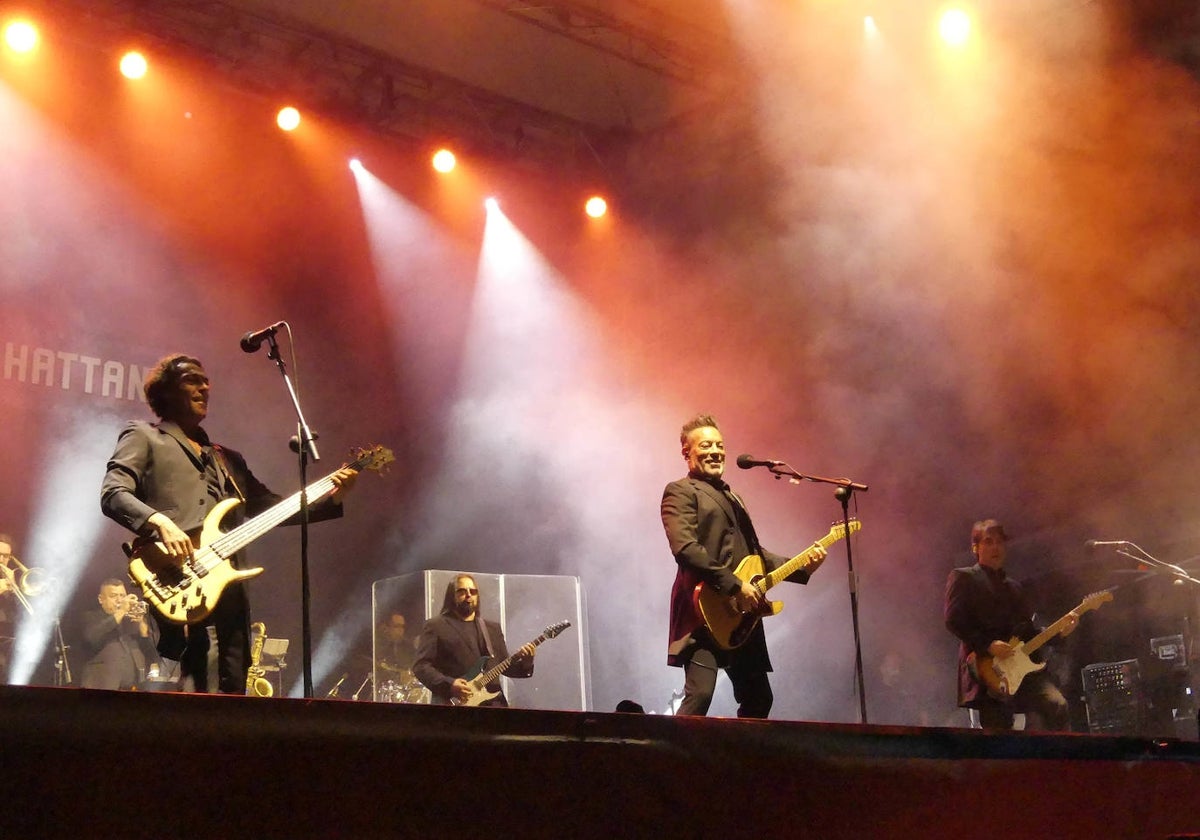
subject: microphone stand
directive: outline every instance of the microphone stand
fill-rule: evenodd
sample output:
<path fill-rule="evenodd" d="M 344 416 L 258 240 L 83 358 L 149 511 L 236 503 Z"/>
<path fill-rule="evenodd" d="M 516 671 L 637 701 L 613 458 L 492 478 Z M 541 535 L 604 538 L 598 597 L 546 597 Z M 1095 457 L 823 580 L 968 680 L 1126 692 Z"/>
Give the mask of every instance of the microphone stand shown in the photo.
<path fill-rule="evenodd" d="M 300 482 L 300 499 L 299 518 L 301 541 L 301 576 L 303 696 L 310 700 L 313 696 L 313 682 L 311 656 L 310 584 L 308 554 L 309 508 L 307 490 L 307 468 L 309 456 L 315 462 L 320 460 L 315 441 L 316 437 L 305 421 L 296 391 L 287 372 L 286 366 L 280 355 L 274 332 L 265 336 L 270 346 L 267 358 L 275 362 L 282 376 L 296 412 L 298 433 L 291 438 L 290 446 L 298 455 Z"/>
<path fill-rule="evenodd" d="M 72 678 L 69 666 L 68 651 L 70 647 L 65 644 L 61 629 L 60 621 L 56 618 L 54 622 L 56 641 L 59 653 L 59 660 L 56 664 L 56 677 L 58 686 L 67 686 L 71 684 Z"/>
<path fill-rule="evenodd" d="M 850 500 L 855 489 L 866 493 L 869 489 L 867 485 L 855 482 L 847 478 L 832 478 L 802 474 L 784 463 L 767 465 L 770 472 L 778 479 L 788 477 L 790 483 L 795 484 L 805 481 L 835 485 L 836 489 L 834 494 L 841 504 L 848 573 L 848 581 L 855 652 L 855 676 L 860 708 L 860 722 L 864 724 L 868 723 L 859 617 L 857 577 L 854 571 L 853 563 L 848 509 Z"/>
<path fill-rule="evenodd" d="M 352 696 L 352 701 L 358 701 L 361 694 L 366 687 L 368 683 L 373 682 L 373 672 L 368 672 L 359 687 Z"/>
<path fill-rule="evenodd" d="M 1116 548 L 1116 552 L 1141 564 L 1147 565 L 1153 568 L 1165 571 L 1180 580 L 1195 584 L 1200 585 L 1200 580 L 1193 577 L 1184 569 L 1178 566 L 1159 560 L 1134 543 L 1126 542 L 1123 546 Z M 1136 554 L 1126 550 L 1125 545 L 1135 550 Z"/>

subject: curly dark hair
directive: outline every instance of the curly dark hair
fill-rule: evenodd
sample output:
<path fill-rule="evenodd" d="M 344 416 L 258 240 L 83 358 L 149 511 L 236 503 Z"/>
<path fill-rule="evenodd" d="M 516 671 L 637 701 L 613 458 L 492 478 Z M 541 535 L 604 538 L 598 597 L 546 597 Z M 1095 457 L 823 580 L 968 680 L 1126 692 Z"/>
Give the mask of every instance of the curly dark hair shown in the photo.
<path fill-rule="evenodd" d="M 188 364 L 203 367 L 202 363 L 196 358 L 186 354 L 176 353 L 163 358 L 151 369 L 147 372 L 143 385 L 144 394 L 151 409 L 160 419 L 165 419 L 164 413 L 167 409 L 167 396 L 178 384 L 184 372 L 182 366 Z"/>
<path fill-rule="evenodd" d="M 690 432 L 700 428 L 710 427 L 719 430 L 719 426 L 715 418 L 710 414 L 701 413 L 695 416 L 684 424 L 681 429 L 680 438 L 681 446 L 686 447 Z"/>

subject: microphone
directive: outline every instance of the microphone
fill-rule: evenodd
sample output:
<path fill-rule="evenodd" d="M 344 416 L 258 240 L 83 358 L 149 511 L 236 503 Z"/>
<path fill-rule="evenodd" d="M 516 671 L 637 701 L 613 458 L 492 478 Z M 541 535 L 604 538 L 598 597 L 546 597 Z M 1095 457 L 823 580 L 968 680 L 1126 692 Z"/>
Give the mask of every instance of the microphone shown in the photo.
<path fill-rule="evenodd" d="M 1084 545 L 1088 549 L 1092 549 L 1103 546 L 1123 546 L 1131 544 L 1127 541 L 1119 540 L 1111 541 L 1087 540 Z"/>
<path fill-rule="evenodd" d="M 736 462 L 737 466 L 742 469 L 749 469 L 760 466 L 773 467 L 783 464 L 784 462 L 776 460 L 764 460 L 756 459 L 752 456 L 748 454 L 742 454 L 737 457 Z"/>
<path fill-rule="evenodd" d="M 325 697 L 328 699 L 337 697 L 341 685 L 348 678 L 348 673 L 343 673 L 337 682 Z"/>
<path fill-rule="evenodd" d="M 242 350 L 247 353 L 253 353 L 259 350 L 264 340 L 275 335 L 275 334 L 280 327 L 284 326 L 285 322 L 281 321 L 261 330 L 248 332 L 241 338 L 240 345 Z"/>

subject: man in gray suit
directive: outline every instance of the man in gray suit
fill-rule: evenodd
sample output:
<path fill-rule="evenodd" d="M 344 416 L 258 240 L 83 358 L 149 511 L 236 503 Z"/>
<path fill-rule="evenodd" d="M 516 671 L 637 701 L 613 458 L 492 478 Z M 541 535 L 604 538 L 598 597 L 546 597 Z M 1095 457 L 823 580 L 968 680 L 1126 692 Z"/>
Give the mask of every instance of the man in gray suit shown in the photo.
<path fill-rule="evenodd" d="M 201 424 L 207 416 L 211 384 L 199 360 L 181 353 L 165 357 L 148 373 L 144 385 L 145 396 L 160 423 L 130 422 L 121 432 L 102 485 L 101 506 L 105 515 L 145 539 L 158 541 L 168 558 L 181 563 L 194 557 L 193 534 L 198 534 L 207 516 L 220 501 L 233 496 L 242 499 L 246 516 L 255 516 L 282 500 L 254 476 L 240 453 L 211 442 Z M 223 693 L 245 694 L 250 632 L 249 605 L 243 583 L 235 582 L 225 588 L 211 615 L 201 624 L 183 626 L 154 615 L 160 630 L 159 651 L 165 658 L 181 660 L 181 678 L 191 679 L 197 692 L 207 691 L 208 624 L 213 624 L 217 636 L 219 689 Z M 341 516 L 341 498 L 352 486 L 358 472 L 345 467 L 332 475 L 333 496 L 311 508 L 311 521 Z M 236 555 L 232 565 L 241 565 Z"/>

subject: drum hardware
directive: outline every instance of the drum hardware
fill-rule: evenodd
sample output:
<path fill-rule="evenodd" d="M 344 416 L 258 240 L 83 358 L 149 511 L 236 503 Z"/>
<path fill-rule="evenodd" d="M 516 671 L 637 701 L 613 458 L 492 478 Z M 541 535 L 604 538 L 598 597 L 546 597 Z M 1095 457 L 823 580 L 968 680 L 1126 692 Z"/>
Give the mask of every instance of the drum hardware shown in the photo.
<path fill-rule="evenodd" d="M 410 671 L 404 670 L 402 679 L 388 679 L 378 686 L 375 697 L 378 702 L 415 704 L 427 704 L 431 702 L 431 693 Z"/>

